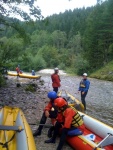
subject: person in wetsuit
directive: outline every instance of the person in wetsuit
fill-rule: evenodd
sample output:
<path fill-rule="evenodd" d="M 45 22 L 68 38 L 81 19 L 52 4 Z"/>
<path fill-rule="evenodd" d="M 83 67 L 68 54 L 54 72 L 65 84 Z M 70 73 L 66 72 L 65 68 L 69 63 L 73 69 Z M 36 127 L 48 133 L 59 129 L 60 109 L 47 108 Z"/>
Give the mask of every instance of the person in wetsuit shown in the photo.
<path fill-rule="evenodd" d="M 53 119 L 57 117 L 57 111 L 58 113 L 57 109 L 54 108 L 54 101 L 57 97 L 57 95 L 55 91 L 50 91 L 52 92 L 48 92 L 48 97 L 50 100 L 48 104 L 47 103 L 47 107 L 46 105 L 43 113 L 39 124 L 40 124 L 38 128 L 35 132 L 34 134 L 33 132 L 33 136 L 37 136 L 41 135 L 42 130 L 44 125 L 45 124 L 48 117 L 52 119 L 53 117 Z"/>

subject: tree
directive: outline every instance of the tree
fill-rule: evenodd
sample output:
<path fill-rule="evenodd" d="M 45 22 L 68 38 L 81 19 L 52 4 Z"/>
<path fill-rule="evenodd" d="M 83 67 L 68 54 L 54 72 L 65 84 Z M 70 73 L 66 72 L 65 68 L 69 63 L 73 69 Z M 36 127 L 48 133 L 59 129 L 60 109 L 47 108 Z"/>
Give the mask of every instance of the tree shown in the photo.
<path fill-rule="evenodd" d="M 55 67 L 59 65 L 58 52 L 56 48 L 51 46 L 44 45 L 42 48 L 40 48 L 39 52 L 38 50 L 38 55 L 42 56 L 42 57 L 45 61 L 47 63 L 47 67 L 51 68 L 49 67 Z"/>
<path fill-rule="evenodd" d="M 42 18 L 41 13 L 39 8 L 36 4 L 35 2 L 34 4 L 34 0 L 1 0 L 0 7 L 0 15 L 1 13 L 0 17 L 6 16 L 9 17 L 12 13 L 12 15 L 16 15 L 14 14 L 18 15 L 25 20 L 28 21 L 32 19 L 31 17 L 35 17 L 36 19 L 40 19 L 41 16 Z M 24 10 L 18 6 L 22 5 L 20 4 L 22 4 L 27 7 L 28 7 L 28 11 L 27 13 L 24 6 Z"/>
<path fill-rule="evenodd" d="M 66 42 L 67 38 L 66 40 L 66 33 L 58 30 L 57 30 L 53 32 L 52 35 L 53 46 L 57 47 L 58 50 L 60 50 L 60 48 L 64 48 L 64 46 Z"/>
<path fill-rule="evenodd" d="M 112 19 L 113 10 L 112 9 L 113 5 L 113 1 L 111 0 L 109 0 L 104 2 L 100 5 L 101 4 L 96 5 L 96 6 L 93 11 L 90 15 L 87 21 L 87 28 L 85 34 L 84 41 L 85 53 L 85 57 L 88 61 L 91 67 L 91 71 L 92 70 L 96 69 L 104 65 L 110 61 L 109 58 L 110 55 L 112 51 L 111 52 L 109 48 L 113 41 L 113 21 L 111 21 Z"/>

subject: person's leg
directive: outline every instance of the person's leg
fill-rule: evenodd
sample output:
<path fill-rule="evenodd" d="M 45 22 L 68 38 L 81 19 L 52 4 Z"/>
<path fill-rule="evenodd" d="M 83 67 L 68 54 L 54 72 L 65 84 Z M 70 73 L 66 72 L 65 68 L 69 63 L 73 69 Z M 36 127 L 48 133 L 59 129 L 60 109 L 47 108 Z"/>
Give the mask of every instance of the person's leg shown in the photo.
<path fill-rule="evenodd" d="M 55 143 L 57 135 L 58 135 L 59 131 L 59 130 L 62 126 L 61 123 L 57 122 L 56 123 L 54 127 L 54 130 L 52 138 L 50 138 L 50 139 L 45 141 L 45 143 Z"/>
<path fill-rule="evenodd" d="M 84 106 L 84 110 L 86 110 L 86 103 L 85 98 L 87 94 L 87 93 L 86 91 L 83 95 L 81 91 L 81 99 L 82 103 Z"/>
<path fill-rule="evenodd" d="M 53 87 L 53 92 L 54 90 L 57 94 L 58 90 L 58 87 Z"/>
<path fill-rule="evenodd" d="M 39 126 L 38 128 L 33 135 L 34 136 L 42 135 L 41 134 L 41 130 L 42 132 L 43 126 L 44 123 L 45 125 L 47 118 L 45 115 L 45 114 L 44 112 L 40 121 L 40 124 L 41 124 L 43 125 L 40 125 Z"/>
<path fill-rule="evenodd" d="M 49 128 L 48 133 L 49 134 L 47 134 L 50 139 L 53 135 L 54 130 L 54 126 L 53 126 Z"/>
<path fill-rule="evenodd" d="M 61 150 L 65 142 L 68 130 L 69 129 L 64 128 L 62 131 L 59 144 L 58 145 L 57 150 Z"/>

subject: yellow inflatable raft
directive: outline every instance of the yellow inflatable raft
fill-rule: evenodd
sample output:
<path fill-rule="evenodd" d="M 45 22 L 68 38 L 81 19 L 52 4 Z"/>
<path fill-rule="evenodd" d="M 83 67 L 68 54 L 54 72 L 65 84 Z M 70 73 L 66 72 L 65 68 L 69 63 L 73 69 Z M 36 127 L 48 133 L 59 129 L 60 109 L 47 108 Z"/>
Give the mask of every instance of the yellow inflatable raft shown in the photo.
<path fill-rule="evenodd" d="M 77 99 L 69 93 L 66 91 L 63 90 L 59 92 L 58 95 L 59 96 L 61 96 L 66 99 L 69 105 L 72 106 L 73 106 L 78 110 L 82 112 L 84 111 L 84 107 L 82 103 Z"/>
<path fill-rule="evenodd" d="M 25 73 L 20 74 L 18 75 L 17 72 L 13 71 L 8 71 L 8 73 L 7 74 L 11 76 L 17 76 L 17 75 L 21 78 L 25 78 L 34 79 L 40 79 L 42 77 L 39 75 L 33 75 Z"/>
<path fill-rule="evenodd" d="M 36 150 L 36 148 L 34 140 L 31 129 L 28 123 L 27 122 L 25 117 L 23 113 L 19 108 L 15 108 L 9 107 L 6 106 L 0 110 L 0 150 Z"/>

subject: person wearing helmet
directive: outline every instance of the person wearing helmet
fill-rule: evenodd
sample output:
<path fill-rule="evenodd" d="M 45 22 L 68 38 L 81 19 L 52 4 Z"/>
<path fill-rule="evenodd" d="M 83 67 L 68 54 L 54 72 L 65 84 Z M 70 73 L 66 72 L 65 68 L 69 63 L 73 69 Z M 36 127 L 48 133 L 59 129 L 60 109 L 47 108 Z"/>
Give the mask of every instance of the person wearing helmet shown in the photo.
<path fill-rule="evenodd" d="M 51 76 L 52 82 L 53 92 L 54 90 L 57 94 L 58 90 L 58 89 L 61 85 L 60 84 L 60 80 L 61 82 L 59 75 L 58 76 L 59 70 L 58 68 L 54 68 L 54 72 Z"/>
<path fill-rule="evenodd" d="M 84 73 L 83 76 L 83 78 L 80 82 L 78 92 L 79 93 L 80 91 L 81 95 L 81 99 L 82 103 L 84 106 L 84 110 L 86 110 L 86 103 L 85 98 L 88 92 L 90 84 L 90 82 L 87 78 L 88 74 L 87 76 L 87 73 Z"/>
<path fill-rule="evenodd" d="M 36 71 L 32 70 L 32 75 L 35 76 L 35 72 Z"/>
<path fill-rule="evenodd" d="M 54 101 L 57 97 L 57 95 L 55 91 L 51 91 L 49 92 L 48 93 L 48 97 L 50 100 L 48 104 L 47 105 L 46 107 L 45 105 L 44 111 L 39 124 L 40 124 L 38 128 L 35 132 L 34 134 L 33 132 L 33 136 L 37 136 L 41 135 L 41 132 L 43 128 L 44 123 L 45 124 L 48 117 L 51 118 L 56 118 L 57 116 L 57 112 L 58 112 L 56 108 L 55 106 L 54 108 Z"/>
<path fill-rule="evenodd" d="M 54 100 L 54 105 L 57 107 L 58 111 L 62 117 L 62 122 L 58 122 L 58 121 L 55 123 L 53 137 L 48 140 L 45 141 L 45 143 L 55 143 L 56 138 L 58 134 L 60 128 L 62 129 L 61 132 L 60 141 L 57 147 L 57 150 L 61 150 L 63 146 L 66 139 L 67 134 L 69 136 L 75 136 L 83 134 L 84 128 L 85 127 L 82 119 L 80 115 L 77 110 L 73 107 L 68 105 L 68 103 L 61 97 L 58 98 Z"/>

